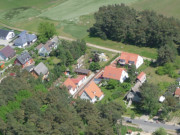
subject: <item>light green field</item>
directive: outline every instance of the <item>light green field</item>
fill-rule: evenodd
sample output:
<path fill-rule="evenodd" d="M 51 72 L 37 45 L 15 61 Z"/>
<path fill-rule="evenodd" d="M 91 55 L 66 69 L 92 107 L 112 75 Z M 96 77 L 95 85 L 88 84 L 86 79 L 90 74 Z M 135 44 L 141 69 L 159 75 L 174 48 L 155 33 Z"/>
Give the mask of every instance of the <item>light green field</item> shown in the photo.
<path fill-rule="evenodd" d="M 98 10 L 99 8 L 100 7 L 104 5 L 114 4 L 118 4 L 122 3 L 129 4 L 133 2 L 135 2 L 138 0 L 67 0 L 67 1 L 41 14 L 41 16 L 51 18 L 49 19 L 56 20 L 71 20 L 72 18 L 72 21 L 78 19 L 80 16 L 92 13 Z"/>
<path fill-rule="evenodd" d="M 151 10 L 153 10 L 157 12 L 166 16 L 172 17 L 170 16 L 172 16 L 176 18 L 180 19 L 180 0 L 138 0 L 138 1 L 130 6 L 134 7 L 135 9 L 142 10 L 146 9 Z"/>
<path fill-rule="evenodd" d="M 0 0 L 0 11 L 8 10 L 22 7 L 30 7 L 38 9 L 45 9 L 55 5 L 63 2 L 67 0 Z"/>

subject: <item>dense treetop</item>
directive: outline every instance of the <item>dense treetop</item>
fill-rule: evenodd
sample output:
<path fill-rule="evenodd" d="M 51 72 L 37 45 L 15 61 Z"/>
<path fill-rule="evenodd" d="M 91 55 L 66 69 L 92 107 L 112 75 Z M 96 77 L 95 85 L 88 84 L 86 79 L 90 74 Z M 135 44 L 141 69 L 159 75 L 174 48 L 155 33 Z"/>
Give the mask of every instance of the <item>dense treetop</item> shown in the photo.
<path fill-rule="evenodd" d="M 95 17 L 96 23 L 89 29 L 90 35 L 91 36 L 95 36 L 99 37 L 103 39 L 108 39 L 121 42 L 132 44 L 140 46 L 146 46 L 159 48 L 161 46 L 165 44 L 170 40 L 176 43 L 180 43 L 180 21 L 173 18 L 169 18 L 165 17 L 162 15 L 158 15 L 154 12 L 150 11 L 140 11 L 140 12 L 128 7 L 123 4 L 119 5 L 112 5 L 106 6 L 99 8 L 99 11 L 95 13 Z"/>

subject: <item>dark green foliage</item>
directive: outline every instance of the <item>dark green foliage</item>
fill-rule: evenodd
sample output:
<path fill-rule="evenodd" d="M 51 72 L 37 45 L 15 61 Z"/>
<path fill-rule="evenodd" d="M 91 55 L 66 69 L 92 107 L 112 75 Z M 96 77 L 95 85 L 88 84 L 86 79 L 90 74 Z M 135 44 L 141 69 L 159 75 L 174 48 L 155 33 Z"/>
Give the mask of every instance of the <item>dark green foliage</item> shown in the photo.
<path fill-rule="evenodd" d="M 54 24 L 47 22 L 43 22 L 41 23 L 40 23 L 38 27 L 39 41 L 40 42 L 44 43 L 51 38 L 57 33 L 56 30 L 55 26 L 54 25 Z"/>
<path fill-rule="evenodd" d="M 158 50 L 158 55 L 157 64 L 159 65 L 163 65 L 167 63 L 174 62 L 176 59 L 177 51 L 173 43 L 169 43 L 171 44 L 166 44 L 163 46 L 161 46 Z"/>
<path fill-rule="evenodd" d="M 136 69 L 135 65 L 132 65 L 128 67 L 128 72 L 129 78 L 128 79 L 130 83 L 134 83 L 136 79 Z"/>
<path fill-rule="evenodd" d="M 119 5 L 112 5 L 100 7 L 98 12 L 95 13 L 95 17 L 96 23 L 90 28 L 89 33 L 90 31 L 90 36 L 95 36 L 99 37 L 103 39 L 108 39 L 121 42 L 137 45 L 142 46 L 156 47 L 157 48 L 166 43 L 170 40 L 174 41 L 175 43 L 179 43 L 180 41 L 180 21 L 173 18 L 169 18 L 165 17 L 162 15 L 158 15 L 154 12 L 150 11 L 140 11 L 140 12 L 128 7 L 123 4 Z"/>
<path fill-rule="evenodd" d="M 171 63 L 167 63 L 163 66 L 158 67 L 158 69 L 156 71 L 157 74 L 160 75 L 166 75 L 166 74 L 170 76 L 168 77 L 177 78 L 178 76 L 176 72 L 175 73 L 175 68 L 173 64 Z"/>
<path fill-rule="evenodd" d="M 99 70 L 100 68 L 100 66 L 98 62 L 93 62 L 89 65 L 89 69 L 93 71 Z"/>
<path fill-rule="evenodd" d="M 106 87 L 106 88 L 111 90 L 117 88 L 115 87 L 119 86 L 119 82 L 116 80 L 110 79 L 108 82 L 107 86 Z"/>
<path fill-rule="evenodd" d="M 151 115 L 156 115 L 160 107 L 158 100 L 160 92 L 159 93 L 159 89 L 156 85 L 152 84 L 149 84 L 147 83 L 143 85 L 140 89 L 142 97 L 142 110 L 146 111 L 145 112 L 150 114 Z"/>
<path fill-rule="evenodd" d="M 56 50 L 52 51 L 50 55 L 53 56 L 55 56 L 59 58 L 60 60 L 61 58 L 61 64 L 66 65 L 64 66 L 69 66 L 73 64 L 75 61 L 76 60 L 81 56 L 85 54 L 86 50 L 86 45 L 85 41 L 81 40 L 83 41 L 78 40 L 76 41 L 70 42 L 63 40 L 62 40 L 60 44 Z"/>
<path fill-rule="evenodd" d="M 99 62 L 100 61 L 99 56 L 96 52 L 94 55 L 93 53 L 92 60 L 94 62 Z"/>
<path fill-rule="evenodd" d="M 11 90 L 10 85 L 11 85 L 14 92 L 10 93 L 6 93 L 7 95 L 0 94 L 1 103 L 0 112 L 0 134 L 13 134 L 20 135 L 18 134 L 37 135 L 51 134 L 56 135 L 77 135 L 83 133 L 89 135 L 114 135 L 113 127 L 117 119 L 120 119 L 122 114 L 124 110 L 118 103 L 104 104 L 102 108 L 106 108 L 106 110 L 101 110 L 101 107 L 97 107 L 89 102 L 82 100 L 75 100 L 70 97 L 65 88 L 54 87 L 51 91 L 47 91 L 46 87 L 46 83 L 42 83 L 42 80 L 32 78 L 28 72 L 23 72 L 13 71 L 16 73 L 16 77 L 8 77 L 4 79 L 0 85 L 1 88 L 0 91 L 2 94 L 6 89 Z M 20 84 L 18 82 L 19 81 L 23 82 L 26 86 L 26 89 L 27 90 L 20 90 L 25 86 Z M 11 100 L 6 97 L 11 96 Z M 15 85 L 17 82 L 19 87 Z M 64 69 L 58 69 L 62 71 Z M 108 112 L 105 111 L 108 110 Z"/>

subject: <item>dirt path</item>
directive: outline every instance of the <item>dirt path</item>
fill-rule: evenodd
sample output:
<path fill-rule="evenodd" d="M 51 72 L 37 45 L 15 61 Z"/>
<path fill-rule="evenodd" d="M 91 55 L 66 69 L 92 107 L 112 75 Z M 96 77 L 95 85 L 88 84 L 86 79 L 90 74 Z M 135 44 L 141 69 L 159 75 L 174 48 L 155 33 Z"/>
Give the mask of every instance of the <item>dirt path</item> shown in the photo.
<path fill-rule="evenodd" d="M 100 46 L 95 44 L 87 43 L 87 46 L 96 48 L 100 49 L 105 50 L 116 53 L 121 53 L 122 51 L 112 49 L 105 47 Z M 20 31 L 24 31 L 25 30 L 21 29 L 9 26 L 0 22 L 0 26 L 1 25 L 10 29 L 12 29 Z M 75 39 L 62 36 L 59 36 L 60 39 L 68 40 L 69 41 L 73 41 L 77 39 Z M 147 58 L 148 57 L 143 57 L 144 60 L 153 61 L 155 61 L 155 59 Z M 27 31 L 30 32 L 35 33 L 37 32 Z"/>
<path fill-rule="evenodd" d="M 96 48 L 100 49 L 105 50 L 116 53 L 121 53 L 122 51 L 112 49 L 105 47 L 104 47 L 97 45 L 89 43 L 86 43 L 87 46 Z M 73 41 L 77 39 L 74 39 L 62 36 L 59 36 L 60 39 L 68 40 L 69 41 Z M 144 60 L 153 61 L 155 61 L 155 59 L 147 58 L 148 57 L 143 57 Z"/>

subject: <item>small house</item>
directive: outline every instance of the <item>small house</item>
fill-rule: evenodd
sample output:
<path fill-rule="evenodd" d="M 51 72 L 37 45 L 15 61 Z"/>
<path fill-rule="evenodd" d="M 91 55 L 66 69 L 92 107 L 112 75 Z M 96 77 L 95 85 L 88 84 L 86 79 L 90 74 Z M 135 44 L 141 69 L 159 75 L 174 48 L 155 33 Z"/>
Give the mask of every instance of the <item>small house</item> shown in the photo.
<path fill-rule="evenodd" d="M 28 34 L 27 31 L 22 31 L 18 36 L 18 38 L 14 40 L 14 45 L 18 47 L 19 48 L 23 48 L 28 45 L 30 45 L 30 44 L 35 42 L 37 40 L 37 36 L 34 34 Z"/>
<path fill-rule="evenodd" d="M 28 67 L 29 66 L 34 65 L 35 62 L 34 61 L 27 51 L 26 51 L 22 53 L 18 56 L 17 57 L 15 61 L 14 62 L 15 65 L 19 65 L 23 67 L 22 68 Z"/>
<path fill-rule="evenodd" d="M 103 76 L 101 76 L 105 79 L 112 79 L 117 80 L 122 83 L 128 78 L 128 74 L 125 70 L 124 68 L 118 68 L 111 66 L 106 66 L 104 70 Z"/>
<path fill-rule="evenodd" d="M 102 54 L 99 54 L 99 60 L 102 61 L 107 61 L 108 59 L 108 58 L 104 53 L 100 53 Z"/>
<path fill-rule="evenodd" d="M 133 65 L 133 64 L 137 67 L 135 68 L 139 68 L 143 63 L 144 62 L 142 57 L 137 54 L 130 53 L 124 52 L 122 52 L 120 57 L 118 58 L 118 62 L 120 65 L 124 65 L 128 64 L 129 65 Z"/>
<path fill-rule="evenodd" d="M 142 72 L 137 76 L 136 80 L 137 78 L 137 81 L 141 82 L 143 84 L 146 80 L 146 74 L 143 72 Z"/>
<path fill-rule="evenodd" d="M 180 98 L 180 88 L 177 88 L 174 94 L 174 96 Z"/>
<path fill-rule="evenodd" d="M 135 92 L 132 90 L 126 95 L 125 99 L 126 97 L 127 101 L 138 102 L 142 101 L 141 100 L 140 93 L 136 92 Z"/>
<path fill-rule="evenodd" d="M 42 63 L 40 63 L 36 66 L 34 68 L 31 73 L 32 73 L 32 75 L 36 78 L 38 78 L 41 74 L 42 76 L 42 78 L 43 80 L 47 78 L 49 73 L 48 68 L 43 64 L 45 63 L 40 62 Z"/>
<path fill-rule="evenodd" d="M 75 78 L 68 78 L 63 84 L 68 90 L 71 95 L 74 95 L 77 91 L 79 87 L 83 84 L 86 79 L 86 76 L 84 75 L 79 75 Z"/>
<path fill-rule="evenodd" d="M 104 94 L 101 90 L 95 83 L 94 81 L 90 82 L 84 89 L 84 90 L 80 96 L 80 98 L 84 100 L 88 100 L 92 103 L 96 103 L 94 102 L 99 101 L 103 99 L 104 95 Z"/>
<path fill-rule="evenodd" d="M 16 52 L 15 54 L 14 48 L 13 50 L 10 46 L 8 46 L 4 47 L 4 48 L 0 50 L 0 60 L 2 60 L 6 61 L 15 56 Z"/>
<path fill-rule="evenodd" d="M 83 66 L 84 59 L 84 55 L 82 55 L 77 61 L 77 67 L 75 68 L 81 68 L 79 67 Z"/>
<path fill-rule="evenodd" d="M 164 96 L 160 96 L 159 101 L 159 102 L 163 103 L 165 101 L 165 97 Z"/>
<path fill-rule="evenodd" d="M 41 56 L 49 56 L 49 55 L 52 50 L 57 48 L 57 44 L 56 43 L 51 41 L 47 41 L 45 45 L 41 43 L 42 44 L 39 44 L 36 48 L 37 51 L 38 49 L 38 54 Z"/>
<path fill-rule="evenodd" d="M 80 75 L 84 75 L 89 76 L 91 73 L 91 71 L 86 69 L 78 68 L 77 70 L 76 68 L 74 72 Z"/>
<path fill-rule="evenodd" d="M 8 40 L 13 38 L 14 36 L 15 38 L 15 33 L 11 30 L 12 31 L 1 29 L 0 30 L 0 39 L 4 40 Z"/>

